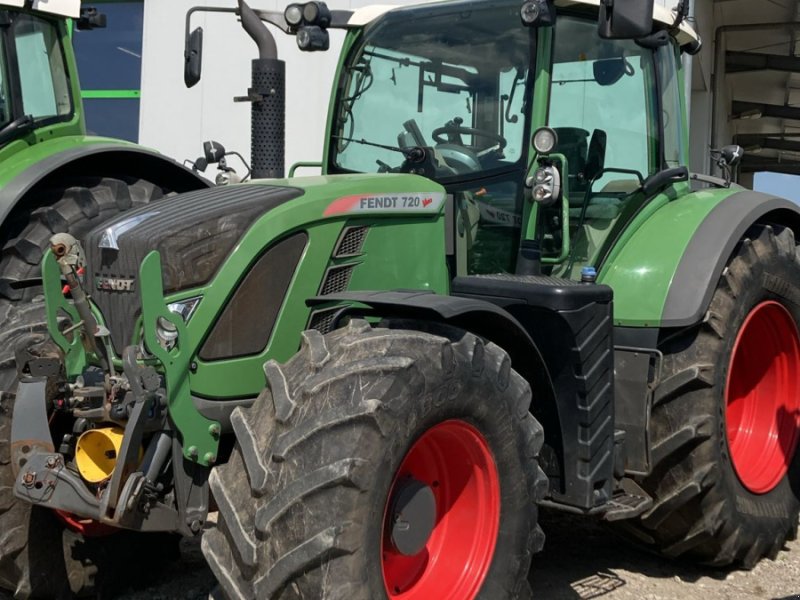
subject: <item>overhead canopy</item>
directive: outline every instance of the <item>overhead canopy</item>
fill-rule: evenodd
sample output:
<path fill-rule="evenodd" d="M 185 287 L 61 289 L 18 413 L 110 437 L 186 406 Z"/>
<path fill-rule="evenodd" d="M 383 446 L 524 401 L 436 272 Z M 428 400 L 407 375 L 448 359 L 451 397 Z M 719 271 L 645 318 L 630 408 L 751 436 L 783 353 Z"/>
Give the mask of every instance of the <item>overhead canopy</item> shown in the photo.
<path fill-rule="evenodd" d="M 742 173 L 766 171 L 800 174 L 800 48 L 797 43 L 800 32 L 800 0 L 714 0 L 715 27 L 718 43 L 715 58 L 718 76 L 715 86 L 715 110 L 717 115 L 713 141 L 717 145 L 736 143 L 746 148 L 746 155 L 741 168 Z"/>

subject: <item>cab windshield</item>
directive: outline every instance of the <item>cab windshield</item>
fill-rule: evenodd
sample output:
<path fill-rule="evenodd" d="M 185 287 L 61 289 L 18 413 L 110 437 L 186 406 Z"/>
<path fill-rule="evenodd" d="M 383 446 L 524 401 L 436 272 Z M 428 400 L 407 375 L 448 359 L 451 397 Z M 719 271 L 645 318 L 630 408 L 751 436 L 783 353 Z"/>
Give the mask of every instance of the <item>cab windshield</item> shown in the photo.
<path fill-rule="evenodd" d="M 532 56 L 532 30 L 522 26 L 519 16 L 519 2 L 491 2 L 491 8 L 475 9 L 473 4 L 452 4 L 445 7 L 416 8 L 414 12 L 398 9 L 386 15 L 378 24 L 366 30 L 360 42 L 351 50 L 340 85 L 338 107 L 332 131 L 330 166 L 332 171 L 369 172 L 407 172 L 413 170 L 407 149 L 419 147 L 432 150 L 433 178 L 440 181 L 472 179 L 521 167 L 525 153 L 530 85 L 526 87 Z"/>

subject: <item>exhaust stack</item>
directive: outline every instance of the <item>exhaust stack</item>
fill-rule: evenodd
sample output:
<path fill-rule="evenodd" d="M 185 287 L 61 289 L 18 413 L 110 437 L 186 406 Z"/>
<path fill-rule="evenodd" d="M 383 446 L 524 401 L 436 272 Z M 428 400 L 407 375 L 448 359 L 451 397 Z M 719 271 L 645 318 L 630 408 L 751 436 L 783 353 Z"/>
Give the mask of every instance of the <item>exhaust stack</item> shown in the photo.
<path fill-rule="evenodd" d="M 285 173 L 285 63 L 278 59 L 275 39 L 266 26 L 244 0 L 238 0 L 241 19 L 243 28 L 259 48 L 259 58 L 252 61 L 252 77 L 247 99 L 251 102 L 251 166 L 253 179 L 274 178 L 283 178 Z"/>

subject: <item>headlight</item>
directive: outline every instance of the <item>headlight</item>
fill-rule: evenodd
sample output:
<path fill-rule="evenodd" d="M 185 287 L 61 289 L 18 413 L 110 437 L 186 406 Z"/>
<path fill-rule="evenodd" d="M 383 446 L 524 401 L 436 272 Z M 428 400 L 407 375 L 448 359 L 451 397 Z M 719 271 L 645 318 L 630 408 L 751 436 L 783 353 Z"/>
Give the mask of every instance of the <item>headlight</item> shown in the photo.
<path fill-rule="evenodd" d="M 173 323 L 163 317 L 158 317 L 156 324 L 156 336 L 161 346 L 166 350 L 170 350 L 175 347 L 178 339 L 178 333 L 177 329 Z M 194 312 L 200 301 L 200 296 L 172 303 L 168 305 L 168 309 L 182 318 L 184 322 L 188 322 Z"/>
<path fill-rule="evenodd" d="M 556 131 L 548 127 L 541 127 L 533 134 L 532 143 L 538 154 L 549 154 L 554 150 L 558 143 L 558 137 Z"/>
<path fill-rule="evenodd" d="M 295 4 L 290 4 L 285 10 L 284 17 L 287 22 L 290 26 L 295 27 L 301 23 L 303 18 L 303 9 L 301 5 Z"/>
<path fill-rule="evenodd" d="M 157 317 L 156 335 L 161 346 L 166 350 L 171 350 L 176 344 L 178 337 L 178 333 L 177 329 L 173 323 L 163 317 Z"/>
<path fill-rule="evenodd" d="M 296 38 L 297 44 L 300 50 L 305 51 L 323 51 L 328 50 L 330 44 L 329 39 L 329 35 L 327 31 L 318 26 L 312 25 L 300 28 L 297 33 Z"/>
<path fill-rule="evenodd" d="M 520 15 L 523 22 L 527 25 L 535 23 L 538 19 L 541 13 L 541 8 L 539 3 L 532 1 L 528 1 L 523 4 L 520 11 Z"/>
<path fill-rule="evenodd" d="M 546 206 L 553 204 L 560 196 L 560 174 L 557 168 L 551 165 L 540 167 L 534 174 L 529 183 L 533 188 L 532 195 L 535 201 Z"/>
<path fill-rule="evenodd" d="M 323 2 L 312 1 L 307 3 L 303 8 L 303 18 L 306 23 L 310 25 L 317 25 L 325 29 L 330 24 L 331 18 L 331 13 L 327 5 Z"/>

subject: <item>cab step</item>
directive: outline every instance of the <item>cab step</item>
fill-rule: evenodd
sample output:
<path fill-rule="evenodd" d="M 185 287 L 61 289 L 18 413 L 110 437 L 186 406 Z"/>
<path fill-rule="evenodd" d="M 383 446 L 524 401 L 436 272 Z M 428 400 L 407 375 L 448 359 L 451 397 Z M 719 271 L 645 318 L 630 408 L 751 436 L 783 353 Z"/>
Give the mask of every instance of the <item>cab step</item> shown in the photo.
<path fill-rule="evenodd" d="M 623 478 L 618 489 L 615 492 L 610 500 L 606 505 L 607 509 L 602 515 L 602 519 L 610 522 L 634 518 L 641 515 L 653 506 L 653 499 L 637 484 L 632 480 L 628 478 Z"/>

